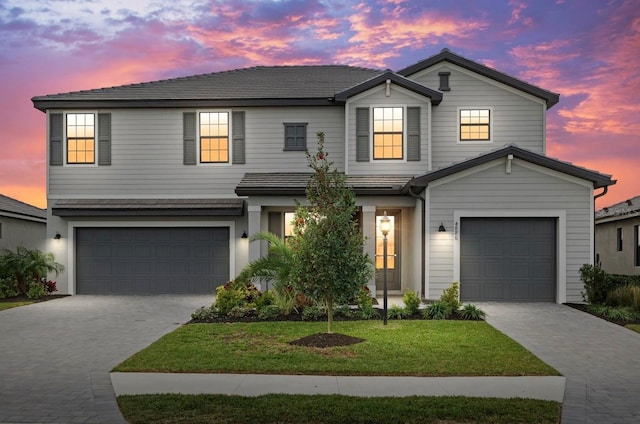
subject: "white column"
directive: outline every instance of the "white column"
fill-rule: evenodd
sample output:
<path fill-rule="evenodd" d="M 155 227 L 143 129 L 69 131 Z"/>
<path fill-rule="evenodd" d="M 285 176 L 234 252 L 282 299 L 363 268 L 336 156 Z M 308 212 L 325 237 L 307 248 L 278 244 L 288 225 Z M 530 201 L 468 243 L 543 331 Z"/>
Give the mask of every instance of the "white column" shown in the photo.
<path fill-rule="evenodd" d="M 362 220 L 363 218 L 362 227 L 363 235 L 366 240 L 364 250 L 375 263 L 376 254 L 375 249 L 376 235 L 375 220 L 376 206 L 362 206 Z M 371 294 L 375 297 L 376 288 L 375 275 L 374 275 L 367 284 Z"/>

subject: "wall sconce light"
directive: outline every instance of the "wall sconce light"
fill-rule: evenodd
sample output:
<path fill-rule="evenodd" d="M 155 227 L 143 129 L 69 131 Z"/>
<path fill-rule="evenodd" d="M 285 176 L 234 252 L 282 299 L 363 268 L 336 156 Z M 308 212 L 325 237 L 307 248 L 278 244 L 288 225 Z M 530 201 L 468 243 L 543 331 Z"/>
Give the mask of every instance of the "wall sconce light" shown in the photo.
<path fill-rule="evenodd" d="M 247 233 L 245 232 L 247 231 L 243 231 L 242 235 L 241 236 L 242 239 L 247 239 L 248 237 Z"/>
<path fill-rule="evenodd" d="M 61 238 L 61 234 L 58 232 L 57 231 L 54 237 L 55 240 L 60 240 Z"/>
<path fill-rule="evenodd" d="M 444 226 L 442 222 L 441 223 L 438 229 L 438 232 L 446 232 L 446 228 Z"/>

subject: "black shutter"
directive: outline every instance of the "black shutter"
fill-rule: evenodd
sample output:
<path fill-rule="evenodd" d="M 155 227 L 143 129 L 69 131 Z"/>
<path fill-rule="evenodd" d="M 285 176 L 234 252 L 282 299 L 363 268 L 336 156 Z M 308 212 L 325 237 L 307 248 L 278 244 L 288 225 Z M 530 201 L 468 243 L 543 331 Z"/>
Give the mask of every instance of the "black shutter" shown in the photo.
<path fill-rule="evenodd" d="M 100 113 L 98 116 L 98 165 L 111 165 L 111 113 Z"/>
<path fill-rule="evenodd" d="M 356 161 L 361 162 L 368 162 L 370 157 L 369 150 L 370 143 L 369 136 L 369 108 L 356 108 Z"/>
<path fill-rule="evenodd" d="M 232 162 L 234 164 L 246 164 L 245 149 L 245 111 L 234 111 L 232 114 L 232 147 L 233 151 Z"/>
<path fill-rule="evenodd" d="M 420 107 L 407 107 L 407 161 L 421 161 L 421 150 L 420 127 Z"/>
<path fill-rule="evenodd" d="M 196 112 L 185 112 L 183 115 L 183 161 L 184 165 L 196 165 L 197 163 L 196 120 Z"/>
<path fill-rule="evenodd" d="M 49 115 L 49 162 L 51 166 L 59 166 L 63 165 L 63 115 L 60 113 L 53 113 Z"/>

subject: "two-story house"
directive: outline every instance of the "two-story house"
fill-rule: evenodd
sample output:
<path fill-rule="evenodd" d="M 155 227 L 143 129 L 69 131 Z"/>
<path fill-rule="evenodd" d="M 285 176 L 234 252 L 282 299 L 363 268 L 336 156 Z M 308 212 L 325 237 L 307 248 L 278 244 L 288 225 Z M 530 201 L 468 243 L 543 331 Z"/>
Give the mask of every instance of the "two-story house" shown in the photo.
<path fill-rule="evenodd" d="M 398 72 L 347 66 L 311 66 L 257 67 L 130 85 L 35 97 L 34 106 L 47 114 L 48 236 L 63 235 L 51 248 L 67 270 L 57 280 L 62 293 L 206 293 L 235 276 L 246 263 L 266 253 L 266 246 L 248 242 L 247 237 L 263 229 L 287 237 L 296 198 L 302 202 L 310 172 L 304 151 L 317 148 L 316 132 L 325 132 L 325 149 L 339 171 L 345 173 L 357 196 L 358 217 L 366 242 L 366 252 L 382 267 L 379 220 L 386 210 L 394 226 L 389 235 L 389 290 L 399 293 L 412 288 L 427 298 L 436 298 L 454 281 L 460 281 L 462 300 L 580 301 L 579 267 L 593 259 L 594 190 L 614 184 L 609 176 L 546 157 L 546 110 L 559 102 L 559 96 L 445 50 Z M 371 280 L 370 288 L 381 290 L 381 284 Z"/>

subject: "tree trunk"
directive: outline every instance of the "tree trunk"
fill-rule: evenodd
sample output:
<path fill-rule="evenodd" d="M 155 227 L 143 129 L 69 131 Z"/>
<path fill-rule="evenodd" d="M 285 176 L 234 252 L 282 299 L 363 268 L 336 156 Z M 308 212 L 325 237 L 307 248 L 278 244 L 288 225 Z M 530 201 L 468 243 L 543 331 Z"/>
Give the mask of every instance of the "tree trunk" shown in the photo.
<path fill-rule="evenodd" d="M 333 303 L 331 298 L 330 298 L 328 299 L 327 300 L 327 307 L 328 327 L 328 334 L 332 334 L 333 332 Z"/>

